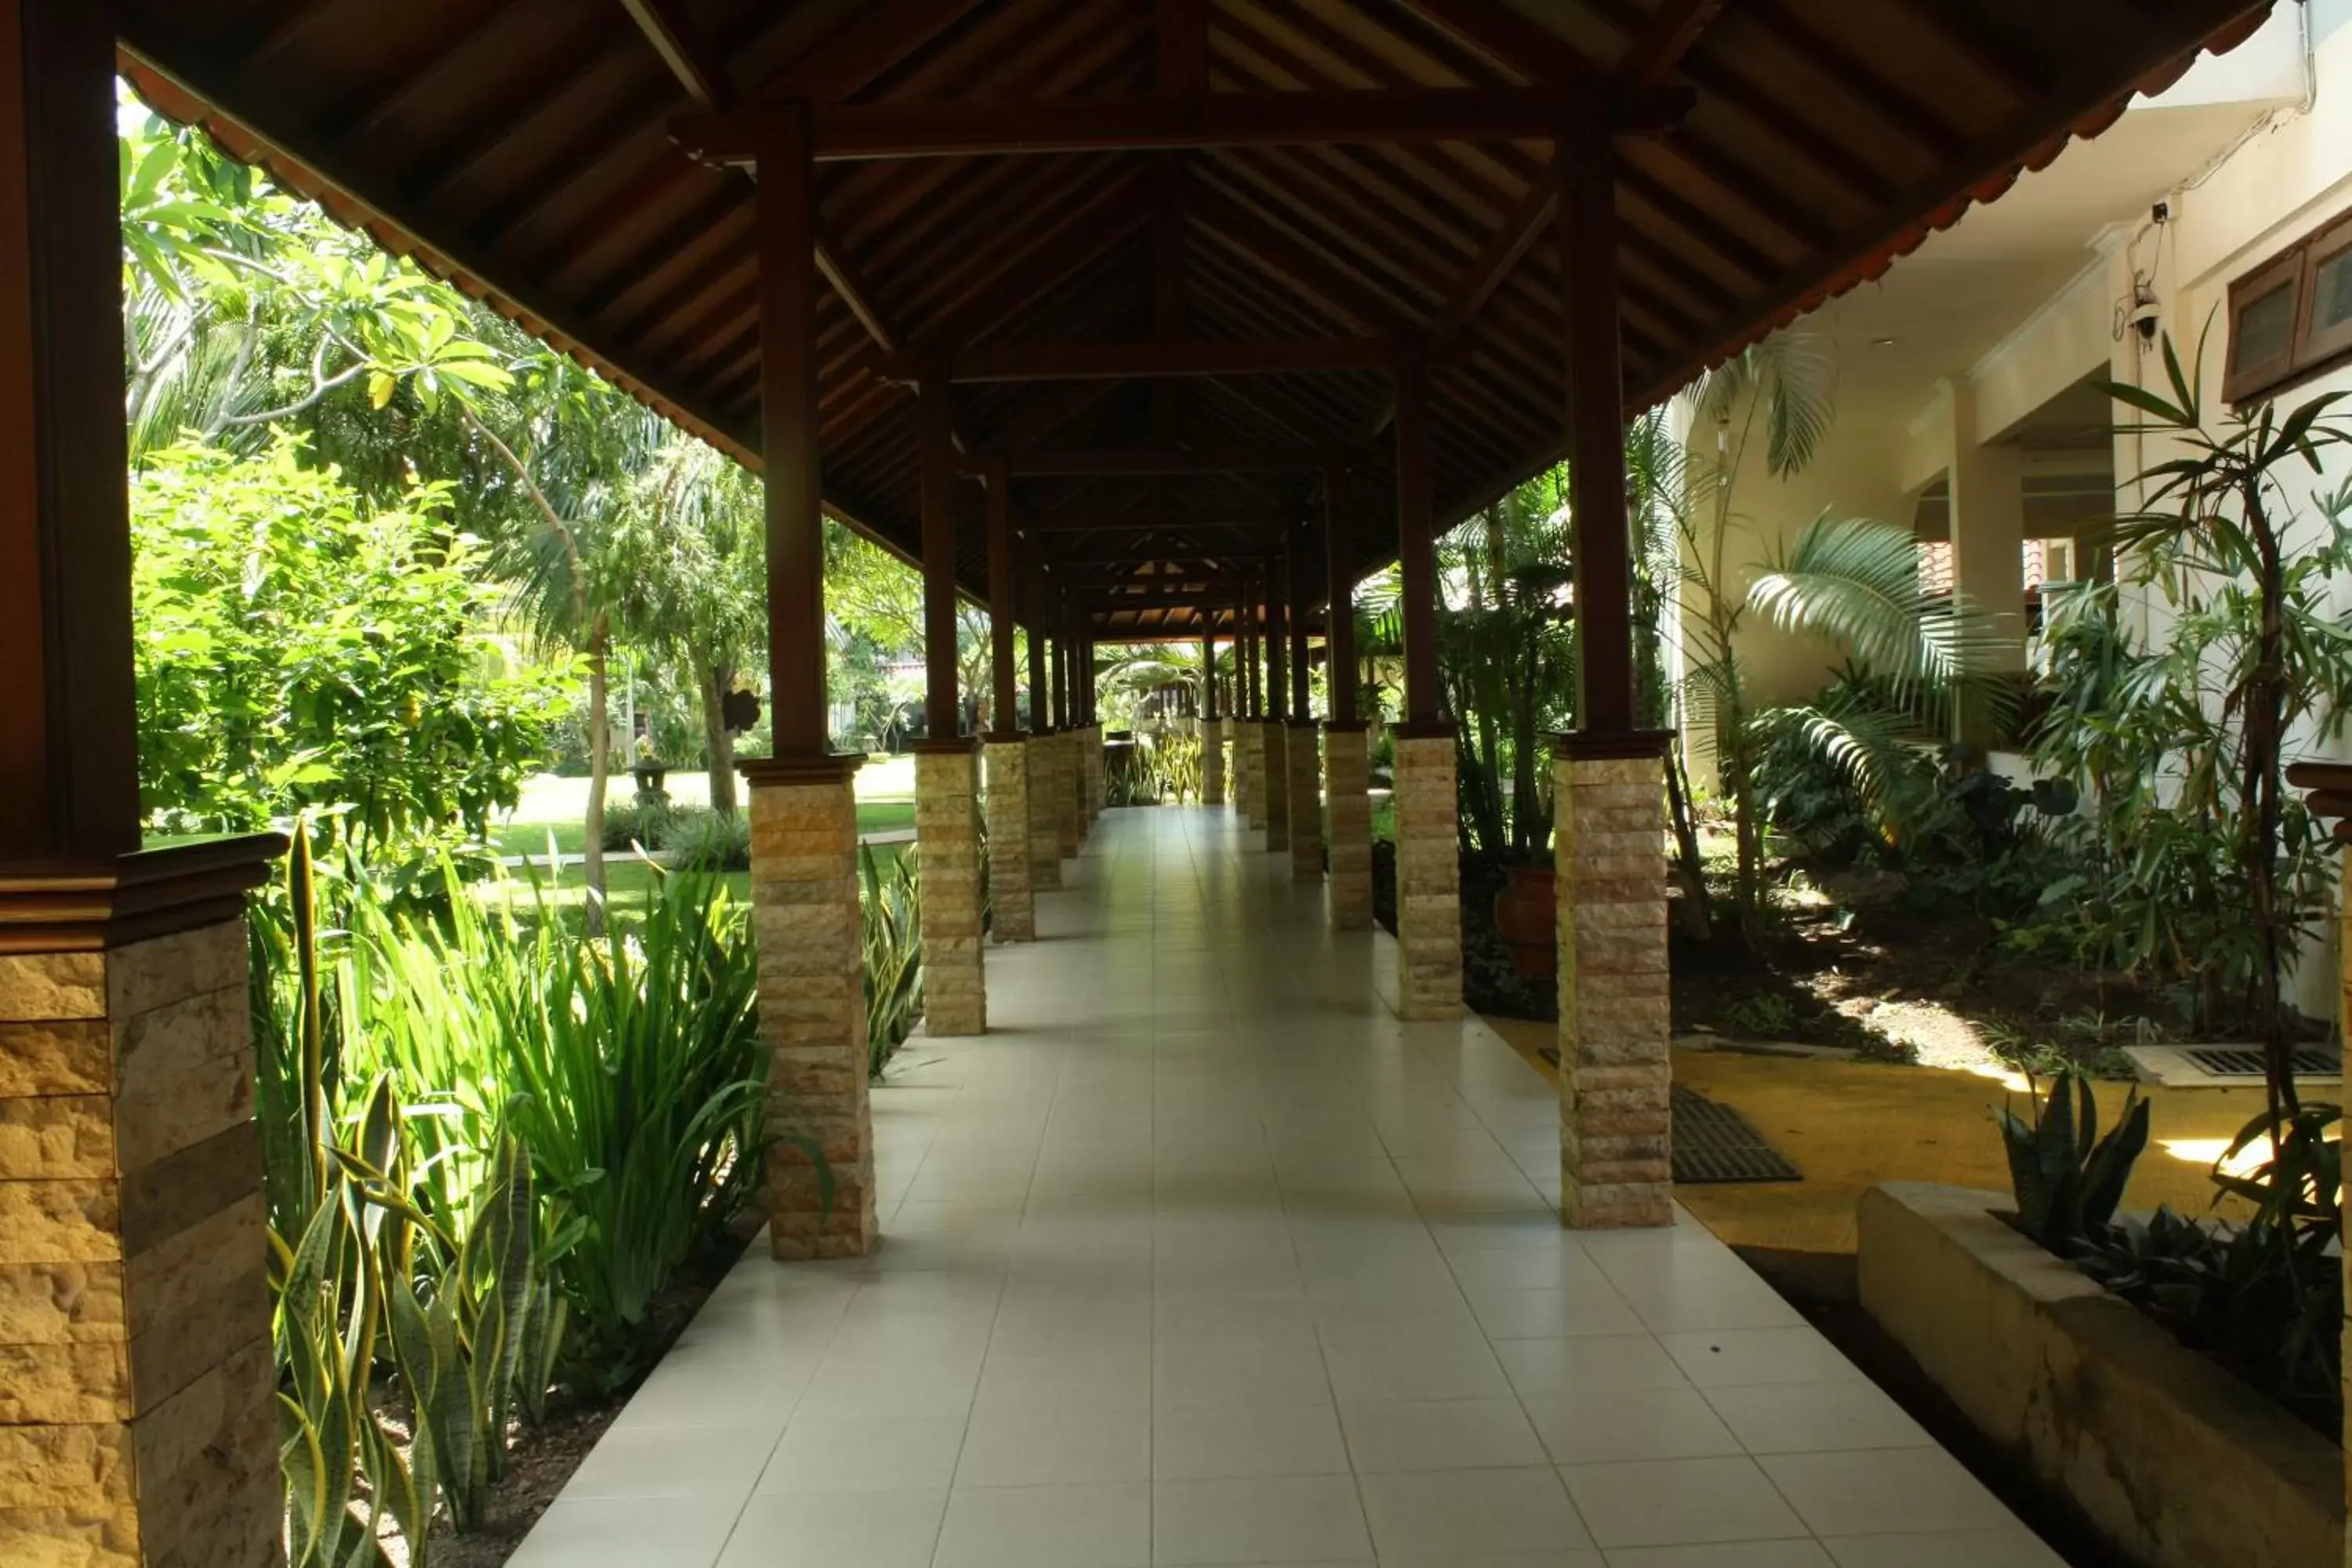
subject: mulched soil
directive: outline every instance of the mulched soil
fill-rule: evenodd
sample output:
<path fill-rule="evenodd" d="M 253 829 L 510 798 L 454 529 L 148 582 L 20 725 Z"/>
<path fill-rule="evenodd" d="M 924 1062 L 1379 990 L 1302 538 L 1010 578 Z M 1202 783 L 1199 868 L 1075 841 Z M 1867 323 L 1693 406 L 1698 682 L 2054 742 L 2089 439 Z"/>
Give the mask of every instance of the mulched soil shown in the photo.
<path fill-rule="evenodd" d="M 481 1531 L 462 1536 L 451 1532 L 445 1518 L 433 1531 L 432 1560 L 436 1568 L 493 1568 L 507 1562 L 625 1406 L 634 1386 L 600 1400 L 577 1400 L 562 1395 L 552 1402 L 544 1424 L 518 1431 L 509 1449 L 507 1473 L 491 1492 Z M 741 1256 L 765 1218 L 754 1211 L 740 1216 L 730 1230 L 730 1245 L 696 1264 L 656 1299 L 652 1309 L 661 1351 L 666 1351 Z"/>
<path fill-rule="evenodd" d="M 2014 1040 L 2109 1074 L 2123 1070 L 2115 1047 L 2140 1037 L 2179 1039 L 2185 1027 L 2166 1001 L 2128 984 L 2001 950 L 1994 924 L 1963 904 L 1886 905 L 1849 911 L 1822 904 L 1779 908 L 1750 942 L 1717 931 L 1709 941 L 1696 940 L 1676 911 L 1672 926 L 1674 1030 L 1851 1050 L 1866 1058 L 1960 1064 Z M 1494 926 L 1493 901 L 1505 879 L 1500 869 L 1471 862 L 1462 868 L 1465 1002 L 1483 1015 L 1549 1021 L 1557 1016 L 1556 981 L 1518 975 Z M 1383 927 L 1394 931 L 1393 845 L 1374 845 L 1375 914 Z M 2227 1020 L 2212 1037 L 2236 1037 Z"/>

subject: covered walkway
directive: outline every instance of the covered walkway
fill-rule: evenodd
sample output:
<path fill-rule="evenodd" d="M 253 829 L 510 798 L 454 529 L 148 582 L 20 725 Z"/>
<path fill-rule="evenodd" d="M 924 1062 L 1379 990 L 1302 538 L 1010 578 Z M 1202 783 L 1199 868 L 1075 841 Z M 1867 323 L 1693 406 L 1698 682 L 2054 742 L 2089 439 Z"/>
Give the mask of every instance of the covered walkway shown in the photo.
<path fill-rule="evenodd" d="M 875 1104 L 883 1245 L 866 1259 L 782 1265 L 755 1245 L 512 1561 L 517 1568 L 1140 1568 L 1146 1564 L 1383 1563 L 1476 1568 L 2022 1568 L 2058 1561 L 1703 1228 L 1566 1232 L 1556 1215 L 1560 1120 L 1549 1087 L 1478 1022 L 1401 1025 L 1375 992 L 1375 936 L 1328 931 L 1320 884 L 1299 883 L 1229 811 L 1167 808 L 1105 813 L 1062 891 L 1039 895 L 1037 943 L 990 951 L 991 1032 L 979 1038 L 913 1039 Z"/>

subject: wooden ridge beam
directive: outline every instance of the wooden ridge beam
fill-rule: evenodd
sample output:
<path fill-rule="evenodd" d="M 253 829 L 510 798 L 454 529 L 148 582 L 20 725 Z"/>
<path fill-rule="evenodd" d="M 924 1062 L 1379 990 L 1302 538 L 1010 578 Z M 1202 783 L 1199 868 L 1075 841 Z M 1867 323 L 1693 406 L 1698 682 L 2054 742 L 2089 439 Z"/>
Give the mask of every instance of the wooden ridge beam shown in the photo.
<path fill-rule="evenodd" d="M 1551 138 L 1577 107 L 1559 88 L 1485 88 L 1200 94 L 919 103 L 821 104 L 813 112 L 819 161 L 1162 150 L 1236 146 L 1486 142 Z M 763 109 L 688 115 L 673 121 L 672 134 L 689 157 L 736 166 L 754 160 Z M 1585 110 L 1606 114 L 1612 132 L 1632 135 L 1655 134 L 1679 124 L 1694 101 L 1689 92 L 1664 89 L 1629 96 L 1603 84 Z"/>
<path fill-rule="evenodd" d="M 966 461 L 965 472 L 976 472 L 985 464 L 1002 461 L 1013 475 L 1067 477 L 1320 470 L 1330 455 L 1323 449 L 1300 447 L 1208 446 L 1197 447 L 1155 446 L 1105 450 L 1014 448 Z"/>
<path fill-rule="evenodd" d="M 1026 520 L 1021 526 L 1031 533 L 1188 533 L 1204 529 L 1244 529 L 1250 532 L 1295 527 L 1299 518 L 1283 508 L 1218 508 L 1205 512 L 1081 512 L 1074 517 L 1057 517 L 1051 512 Z"/>
<path fill-rule="evenodd" d="M 1383 338 L 1307 338 L 1164 342 L 978 346 L 942 353 L 923 363 L 904 359 L 885 369 L 898 380 L 913 380 L 934 370 L 947 380 L 965 383 L 1044 380 L 1138 379 L 1168 376 L 1219 376 L 1329 372 L 1379 372 L 1388 370 L 1395 355 L 1391 341 Z"/>

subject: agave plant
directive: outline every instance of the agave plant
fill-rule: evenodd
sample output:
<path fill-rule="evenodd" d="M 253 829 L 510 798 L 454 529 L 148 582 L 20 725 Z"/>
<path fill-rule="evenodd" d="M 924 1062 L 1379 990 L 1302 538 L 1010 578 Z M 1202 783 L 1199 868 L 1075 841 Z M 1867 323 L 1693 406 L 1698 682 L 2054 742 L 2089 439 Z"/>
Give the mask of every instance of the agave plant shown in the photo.
<path fill-rule="evenodd" d="M 2031 1121 L 2004 1105 L 1998 1113 L 2008 1157 L 2021 1229 L 2051 1251 L 2070 1257 L 2105 1233 L 2121 1201 L 2135 1163 L 2149 1142 L 2150 1104 L 2132 1089 L 2118 1124 L 2101 1136 L 2095 1097 L 2088 1081 L 2062 1074 L 2045 1096 L 2032 1096 Z"/>
<path fill-rule="evenodd" d="M 923 972 L 921 941 L 921 892 L 919 863 L 912 848 L 901 854 L 886 878 L 871 846 L 861 843 L 859 850 L 862 882 L 863 972 L 866 1011 L 870 1076 L 877 1080 L 923 1011 Z"/>

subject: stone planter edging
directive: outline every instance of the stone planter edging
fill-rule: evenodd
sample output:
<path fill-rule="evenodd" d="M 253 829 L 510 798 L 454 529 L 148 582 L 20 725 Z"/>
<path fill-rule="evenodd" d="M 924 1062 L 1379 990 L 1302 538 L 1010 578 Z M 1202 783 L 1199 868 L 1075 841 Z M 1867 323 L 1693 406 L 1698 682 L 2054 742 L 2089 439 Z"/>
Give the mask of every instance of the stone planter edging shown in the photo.
<path fill-rule="evenodd" d="M 1860 1300 L 1982 1433 L 2018 1458 L 2041 1482 L 2064 1494 L 2134 1561 L 2152 1568 L 2205 1568 L 2226 1562 L 2286 1568 L 2338 1568 L 2345 1561 L 2344 1455 L 2219 1365 L 2183 1346 L 2155 1322 L 1995 1216 L 2011 1200 L 1998 1192 L 1899 1182 L 1870 1189 L 1858 1204 Z"/>

